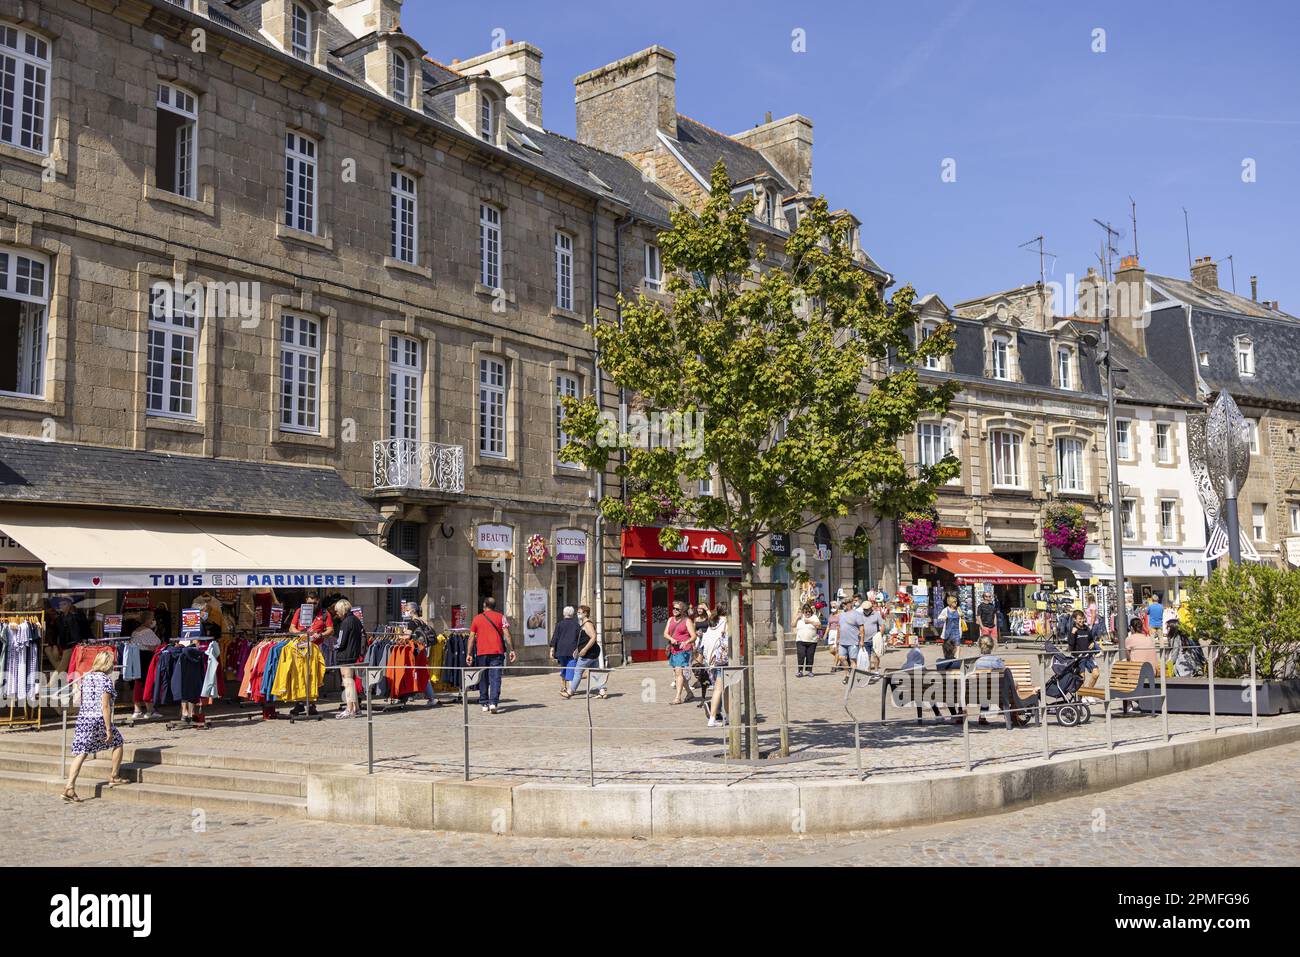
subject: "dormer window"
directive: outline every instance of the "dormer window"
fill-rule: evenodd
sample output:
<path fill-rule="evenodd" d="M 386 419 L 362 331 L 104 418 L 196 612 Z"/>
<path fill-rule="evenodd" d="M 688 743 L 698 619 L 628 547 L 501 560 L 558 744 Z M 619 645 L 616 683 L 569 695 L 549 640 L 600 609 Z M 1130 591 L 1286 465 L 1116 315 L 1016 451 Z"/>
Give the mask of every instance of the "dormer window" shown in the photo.
<path fill-rule="evenodd" d="M 392 98 L 405 105 L 410 105 L 411 95 L 410 67 L 407 59 L 402 53 L 394 51 L 392 55 Z"/>
<path fill-rule="evenodd" d="M 799 215 L 798 214 L 798 205 L 793 203 L 785 206 L 783 212 L 788 229 L 792 231 L 797 228 Z"/>
<path fill-rule="evenodd" d="M 298 59 L 308 62 L 313 61 L 312 22 L 312 15 L 308 8 L 301 4 L 293 3 L 291 9 L 291 54 Z"/>
<path fill-rule="evenodd" d="M 994 335 L 991 340 L 992 378 L 1002 380 L 1011 380 L 1011 343 L 1008 337 L 1001 335 Z"/>
<path fill-rule="evenodd" d="M 765 189 L 763 194 L 764 196 L 764 222 L 769 226 L 775 227 L 777 222 L 776 215 L 778 200 L 775 191 L 770 189 Z"/>
<path fill-rule="evenodd" d="M 1065 390 L 1071 390 L 1075 388 L 1073 371 L 1074 365 L 1074 357 L 1072 349 L 1062 347 L 1057 349 L 1057 369 L 1058 387 Z"/>
<path fill-rule="evenodd" d="M 1255 376 L 1255 360 L 1252 340 L 1245 336 L 1236 338 L 1236 347 L 1238 371 L 1240 376 Z"/>
<path fill-rule="evenodd" d="M 481 93 L 479 100 L 479 137 L 487 142 L 494 142 L 497 118 L 497 108 L 495 98 L 487 93 Z"/>
<path fill-rule="evenodd" d="M 936 322 L 926 322 L 921 325 L 921 341 L 923 342 L 936 333 L 938 327 Z M 942 361 L 941 357 L 933 355 L 927 355 L 924 360 L 924 367 L 929 370 L 942 370 Z"/>

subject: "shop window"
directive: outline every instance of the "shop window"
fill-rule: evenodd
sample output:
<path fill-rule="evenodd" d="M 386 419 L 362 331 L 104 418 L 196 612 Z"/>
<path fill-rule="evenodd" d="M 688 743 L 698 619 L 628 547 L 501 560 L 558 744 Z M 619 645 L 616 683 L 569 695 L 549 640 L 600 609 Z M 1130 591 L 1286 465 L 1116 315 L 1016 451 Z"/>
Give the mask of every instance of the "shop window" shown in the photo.
<path fill-rule="evenodd" d="M 193 199 L 196 195 L 197 165 L 197 98 L 179 87 L 164 83 L 159 85 L 156 109 L 156 131 L 155 178 L 157 187 L 182 197 Z"/>
<path fill-rule="evenodd" d="M 290 431 L 315 434 L 319 431 L 318 411 L 319 407 L 320 343 L 319 321 L 287 314 L 281 317 L 281 428 Z"/>
<path fill-rule="evenodd" d="M 558 231 L 555 234 L 555 249 L 556 307 L 562 310 L 573 311 L 573 238 L 566 233 Z"/>
<path fill-rule="evenodd" d="M 574 468 L 581 468 L 581 464 L 571 460 L 566 460 L 560 457 L 560 452 L 571 439 L 563 430 L 564 408 L 563 399 L 570 398 L 577 400 L 581 400 L 581 383 L 576 376 L 569 374 L 559 374 L 556 378 L 556 418 L 555 422 L 556 438 L 556 459 L 559 465 Z"/>
<path fill-rule="evenodd" d="M 0 247 L 0 357 L 0 393 L 38 397 L 44 397 L 44 370 L 47 347 L 48 279 L 48 263 L 43 257 Z"/>
<path fill-rule="evenodd" d="M 1086 485 L 1084 467 L 1084 442 L 1078 438 L 1063 437 L 1056 440 L 1058 488 L 1063 492 L 1086 492 Z"/>
<path fill-rule="evenodd" d="M 391 258 L 407 264 L 415 264 L 417 260 L 418 225 L 417 200 L 417 184 L 414 178 L 398 170 L 392 170 L 390 192 L 390 230 L 391 234 L 390 253 Z"/>
<path fill-rule="evenodd" d="M 486 204 L 480 204 L 479 232 L 480 284 L 492 290 L 499 288 L 501 280 L 501 212 L 494 207 Z"/>
<path fill-rule="evenodd" d="M 50 102 L 49 72 L 50 68 L 49 43 L 42 38 L 23 30 L 0 23 L 0 142 L 42 154 L 48 153 L 47 131 Z"/>
<path fill-rule="evenodd" d="M 406 336 L 392 335 L 389 342 L 389 438 L 412 442 L 419 442 L 421 434 L 420 402 L 422 391 L 422 374 L 421 347 L 418 340 Z"/>
<path fill-rule="evenodd" d="M 317 165 L 318 147 L 316 141 L 290 130 L 286 137 L 285 184 L 285 226 L 304 233 L 315 234 L 317 226 Z"/>
<path fill-rule="evenodd" d="M 171 284 L 157 283 L 151 290 L 146 371 L 146 409 L 149 415 L 182 418 L 196 418 L 196 382 L 197 350 L 200 327 L 200 290 L 181 291 Z"/>
<path fill-rule="evenodd" d="M 995 430 L 989 434 L 992 462 L 992 483 L 995 487 L 1014 488 L 1023 488 L 1023 479 L 1021 465 L 1021 456 L 1022 438 L 1018 433 L 1002 430 Z"/>
<path fill-rule="evenodd" d="M 500 359 L 485 357 L 480 360 L 479 369 L 479 452 L 485 456 L 502 458 L 507 457 L 506 426 L 507 381 L 506 364 Z"/>

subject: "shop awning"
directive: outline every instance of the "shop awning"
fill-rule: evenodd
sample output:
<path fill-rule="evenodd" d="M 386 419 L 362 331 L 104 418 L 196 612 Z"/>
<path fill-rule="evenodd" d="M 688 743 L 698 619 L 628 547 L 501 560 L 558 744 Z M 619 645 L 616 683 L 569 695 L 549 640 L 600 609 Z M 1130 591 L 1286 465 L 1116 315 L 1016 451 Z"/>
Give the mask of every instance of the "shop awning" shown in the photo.
<path fill-rule="evenodd" d="M 0 505 L 0 530 L 44 562 L 51 590 L 153 588 L 238 588 L 271 587 L 332 589 L 410 587 L 418 582 L 419 569 L 344 528 L 324 521 L 297 521 L 35 506 Z"/>
<path fill-rule="evenodd" d="M 1076 580 L 1082 583 L 1086 583 L 1092 579 L 1113 581 L 1115 577 L 1114 569 L 1107 566 L 1098 561 L 1084 559 L 1074 560 L 1062 558 L 1053 558 L 1053 566 L 1063 568 L 1071 572 Z"/>
<path fill-rule="evenodd" d="M 686 577 L 709 578 L 740 578 L 742 573 L 741 562 L 693 561 L 666 562 L 652 559 L 630 559 L 625 562 L 627 574 L 636 577 Z"/>
<path fill-rule="evenodd" d="M 936 550 L 911 552 L 913 557 L 943 569 L 954 576 L 958 584 L 974 584 L 979 583 L 1013 585 L 1039 584 L 1041 577 L 1034 572 L 993 554 L 948 552 Z"/>

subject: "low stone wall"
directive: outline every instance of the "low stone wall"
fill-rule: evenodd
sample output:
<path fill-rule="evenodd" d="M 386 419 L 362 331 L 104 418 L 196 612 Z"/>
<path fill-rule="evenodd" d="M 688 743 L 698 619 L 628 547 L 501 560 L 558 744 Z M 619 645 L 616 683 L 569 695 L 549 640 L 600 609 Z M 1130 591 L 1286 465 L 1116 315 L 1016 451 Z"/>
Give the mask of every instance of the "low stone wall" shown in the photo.
<path fill-rule="evenodd" d="M 1168 744 L 1149 744 L 1082 756 L 989 767 L 971 772 L 838 780 L 733 784 L 599 784 L 595 787 L 519 780 L 464 781 L 424 775 L 389 773 L 367 775 L 364 770 L 308 773 L 308 817 L 343 823 L 528 836 L 598 836 L 616 838 L 656 838 L 840 832 L 922 824 L 997 813 L 1013 808 L 1113 788 L 1300 739 L 1300 723 L 1252 731 L 1243 727 Z"/>

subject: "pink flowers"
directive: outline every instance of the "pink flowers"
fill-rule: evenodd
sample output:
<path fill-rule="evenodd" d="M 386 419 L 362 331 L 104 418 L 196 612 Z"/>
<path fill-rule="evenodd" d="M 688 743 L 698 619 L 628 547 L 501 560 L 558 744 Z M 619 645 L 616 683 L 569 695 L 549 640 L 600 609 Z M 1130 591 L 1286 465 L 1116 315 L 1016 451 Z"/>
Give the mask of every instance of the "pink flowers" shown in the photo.
<path fill-rule="evenodd" d="M 900 523 L 900 533 L 910 551 L 923 551 L 931 548 L 937 543 L 937 520 L 932 516 L 920 514 L 913 514 L 904 518 Z"/>
<path fill-rule="evenodd" d="M 1044 518 L 1042 538 L 1049 548 L 1060 550 L 1068 559 L 1078 560 L 1083 558 L 1088 540 L 1087 530 L 1084 522 L 1082 509 L 1073 505 L 1057 505 L 1049 508 Z"/>

